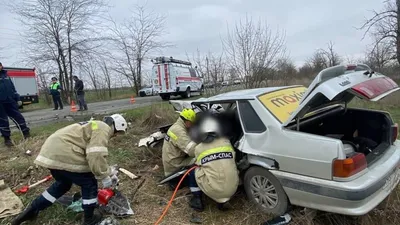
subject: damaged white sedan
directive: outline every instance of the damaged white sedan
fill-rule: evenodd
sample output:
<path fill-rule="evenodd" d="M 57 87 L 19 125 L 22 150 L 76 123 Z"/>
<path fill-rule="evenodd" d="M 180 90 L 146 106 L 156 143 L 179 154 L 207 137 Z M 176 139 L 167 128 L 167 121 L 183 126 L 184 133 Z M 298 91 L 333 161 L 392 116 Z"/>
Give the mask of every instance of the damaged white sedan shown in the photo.
<path fill-rule="evenodd" d="M 397 139 L 398 127 L 387 112 L 365 109 L 348 108 L 348 103 L 355 97 L 369 101 L 377 101 L 398 90 L 398 85 L 391 79 L 379 73 L 375 73 L 366 65 L 358 64 L 346 66 L 341 65 L 322 70 L 308 88 L 301 86 L 279 87 L 243 90 L 231 92 L 191 102 L 192 107 L 201 110 L 209 110 L 215 103 L 223 107 L 223 112 L 235 115 L 231 121 L 233 127 L 231 141 L 237 153 L 237 163 L 246 193 L 251 201 L 265 212 L 281 215 L 286 212 L 290 204 L 330 212 L 348 215 L 362 215 L 367 213 L 384 200 L 398 185 L 400 178 L 400 143 Z"/>

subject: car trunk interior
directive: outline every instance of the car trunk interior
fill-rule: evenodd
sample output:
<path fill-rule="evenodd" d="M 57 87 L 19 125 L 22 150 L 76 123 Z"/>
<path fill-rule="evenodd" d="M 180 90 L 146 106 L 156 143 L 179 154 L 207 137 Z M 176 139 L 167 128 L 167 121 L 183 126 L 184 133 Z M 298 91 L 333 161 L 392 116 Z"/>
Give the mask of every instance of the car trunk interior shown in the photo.
<path fill-rule="evenodd" d="M 342 140 L 345 148 L 346 156 L 355 152 L 366 154 L 368 164 L 370 164 L 380 156 L 391 144 L 391 129 L 393 122 L 388 114 L 384 112 L 366 110 L 362 109 L 355 109 L 339 106 L 330 110 L 302 120 L 299 125 L 295 124 L 288 126 L 288 128 L 296 131 L 299 127 L 299 131 L 302 132 L 319 135 Z M 368 154 L 372 152 L 375 154 Z"/>

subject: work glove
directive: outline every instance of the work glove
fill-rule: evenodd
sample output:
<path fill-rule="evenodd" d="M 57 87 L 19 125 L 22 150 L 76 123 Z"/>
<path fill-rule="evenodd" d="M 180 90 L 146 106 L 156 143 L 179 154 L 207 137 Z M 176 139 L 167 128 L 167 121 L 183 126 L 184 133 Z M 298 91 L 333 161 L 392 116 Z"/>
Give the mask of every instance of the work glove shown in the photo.
<path fill-rule="evenodd" d="M 117 175 L 118 173 L 117 165 L 112 165 L 114 166 L 110 166 L 110 171 L 111 177 L 113 175 Z"/>
<path fill-rule="evenodd" d="M 117 186 L 117 185 L 119 182 L 119 180 L 117 176 L 116 175 L 112 175 L 111 178 L 112 184 L 113 186 Z"/>
<path fill-rule="evenodd" d="M 100 182 L 102 182 L 103 188 L 111 188 L 113 184 L 113 182 L 110 176 L 109 176 L 105 178 Z"/>
<path fill-rule="evenodd" d="M 22 106 L 22 101 L 17 101 L 18 106 Z"/>

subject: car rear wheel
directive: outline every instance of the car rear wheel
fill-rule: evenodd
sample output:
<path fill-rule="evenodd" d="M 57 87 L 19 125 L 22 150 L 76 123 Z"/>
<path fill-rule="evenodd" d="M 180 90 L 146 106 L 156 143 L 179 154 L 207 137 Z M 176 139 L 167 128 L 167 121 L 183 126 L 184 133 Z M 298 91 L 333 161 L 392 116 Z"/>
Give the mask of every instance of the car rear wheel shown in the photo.
<path fill-rule="evenodd" d="M 283 215 L 288 209 L 290 203 L 286 194 L 282 186 L 277 178 L 271 173 L 267 170 L 263 168 L 254 166 L 247 170 L 244 177 L 244 185 L 245 191 L 249 200 L 261 210 L 266 213 L 269 213 L 277 215 Z"/>

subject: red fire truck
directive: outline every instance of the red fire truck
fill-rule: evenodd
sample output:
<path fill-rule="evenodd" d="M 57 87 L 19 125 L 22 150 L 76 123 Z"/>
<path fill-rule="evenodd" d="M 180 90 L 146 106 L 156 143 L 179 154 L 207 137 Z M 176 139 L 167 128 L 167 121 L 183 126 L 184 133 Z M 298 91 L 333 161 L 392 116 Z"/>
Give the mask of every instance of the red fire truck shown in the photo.
<path fill-rule="evenodd" d="M 12 80 L 15 86 L 16 90 L 20 95 L 20 99 L 23 103 L 23 105 L 28 105 L 34 103 L 38 103 L 39 101 L 39 93 L 38 89 L 36 73 L 35 72 L 35 68 L 31 69 L 32 68 L 22 68 L 4 67 L 4 70 L 7 70 L 7 74 Z"/>

